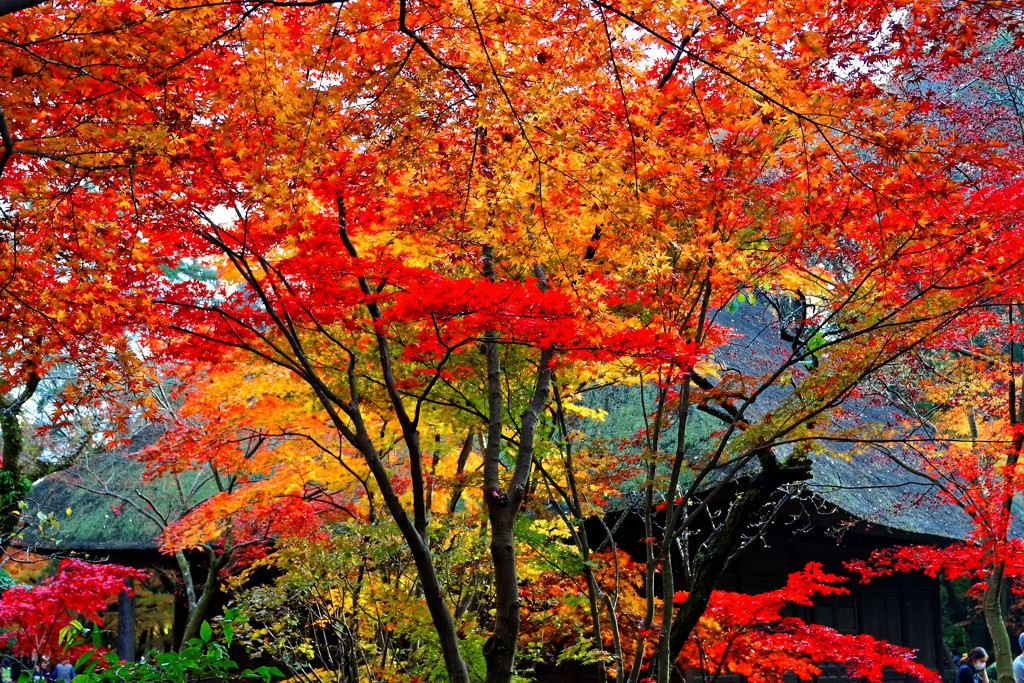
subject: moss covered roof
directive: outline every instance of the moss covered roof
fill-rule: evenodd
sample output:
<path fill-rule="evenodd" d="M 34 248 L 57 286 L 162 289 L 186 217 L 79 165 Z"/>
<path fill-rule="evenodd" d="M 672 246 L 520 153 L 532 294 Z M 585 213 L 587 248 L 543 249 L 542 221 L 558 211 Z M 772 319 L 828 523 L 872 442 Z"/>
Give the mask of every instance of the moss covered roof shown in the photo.
<path fill-rule="evenodd" d="M 154 434 L 144 434 L 124 450 L 85 457 L 70 468 L 35 481 L 27 497 L 27 509 L 23 512 L 24 526 L 18 545 L 43 551 L 101 551 L 128 550 L 151 551 L 158 549 L 161 527 L 145 513 L 158 511 L 172 520 L 212 493 L 211 487 L 203 485 L 204 477 L 195 472 L 157 477 L 145 477 L 145 464 L 131 454 L 156 440 Z"/>
<path fill-rule="evenodd" d="M 812 478 L 796 485 L 814 497 L 823 522 L 833 509 L 842 512 L 845 519 L 834 519 L 837 524 L 860 522 L 874 532 L 903 536 L 930 537 L 922 540 L 954 540 L 964 538 L 971 530 L 971 521 L 959 508 L 941 497 L 927 479 L 897 464 L 881 449 L 839 441 L 823 442 L 812 457 Z M 778 320 L 765 305 L 743 305 L 734 310 L 722 309 L 716 313 L 716 322 L 730 329 L 734 335 L 730 342 L 715 353 L 723 378 L 734 372 L 738 376 L 755 376 L 766 372 L 788 355 L 787 345 L 781 338 Z M 895 427 L 899 418 L 897 409 L 880 401 L 852 397 L 843 402 L 842 410 L 822 432 L 858 437 L 881 433 Z M 601 437 L 624 437 L 644 427 L 639 388 L 606 387 L 589 399 L 587 404 L 610 412 Z M 776 410 L 789 399 L 793 389 L 776 383 L 767 388 L 746 413 L 753 420 Z M 622 498 L 611 503 L 614 510 L 639 506 L 639 498 L 624 489 Z M 700 442 L 708 431 L 722 427 L 720 423 L 709 427 L 703 423 L 692 445 L 688 439 L 687 448 L 703 448 Z M 774 448 L 779 458 L 791 453 L 788 444 Z M 748 476 L 756 476 L 758 469 L 755 462 L 744 473 Z M 1024 524 L 1016 523 L 1014 535 L 1024 536 Z M 691 418 L 703 419 L 691 408 Z M 647 406 L 653 405 L 653 397 L 648 397 Z M 1024 519 L 1024 510 L 1015 518 Z M 913 457 L 905 452 L 900 456 Z"/>
<path fill-rule="evenodd" d="M 85 473 L 74 467 L 68 470 L 49 475 L 34 484 L 28 496 L 28 507 L 24 513 L 26 525 L 21 543 L 28 547 L 45 549 L 88 550 L 111 549 L 153 549 L 157 547 L 158 526 L 139 512 L 123 507 L 116 498 L 84 488 L 82 484 L 94 485 L 92 472 Z M 143 464 L 125 455 L 107 454 L 93 459 L 92 466 L 100 469 L 113 480 L 124 484 L 123 490 L 132 490 L 142 483 Z"/>
<path fill-rule="evenodd" d="M 35 482 L 29 494 L 23 545 L 45 549 L 83 550 L 157 550 L 160 527 L 140 511 L 104 491 L 114 491 L 144 506 L 146 501 L 176 517 L 212 493 L 211 488 L 197 485 L 199 473 L 184 486 L 190 493 L 183 497 L 174 477 L 143 478 L 144 465 L 130 454 L 155 440 L 155 434 L 146 434 L 124 451 L 93 456 L 68 469 Z M 957 507 L 941 500 L 926 480 L 876 453 L 844 451 L 842 445 L 833 444 L 832 452 L 813 455 L 813 478 L 800 485 L 823 503 L 878 528 L 899 533 L 949 539 L 963 538 L 970 528 L 970 521 Z M 747 306 L 738 311 L 718 311 L 718 323 L 734 330 L 735 338 L 715 355 L 726 371 L 755 372 L 785 353 L 775 317 L 763 305 Z M 643 426 L 639 387 L 608 387 L 593 393 L 587 403 L 608 411 L 608 421 L 597 428 L 594 436 L 607 438 L 624 437 Z M 883 425 L 893 420 L 892 409 L 873 403 L 853 400 L 844 405 L 849 426 Z M 773 384 L 749 413 L 755 419 L 786 400 L 789 391 Z M 621 501 L 612 501 L 611 508 L 631 507 L 628 486 Z M 714 425 L 707 425 L 691 436 L 701 442 Z M 56 525 L 39 521 L 53 519 Z"/>

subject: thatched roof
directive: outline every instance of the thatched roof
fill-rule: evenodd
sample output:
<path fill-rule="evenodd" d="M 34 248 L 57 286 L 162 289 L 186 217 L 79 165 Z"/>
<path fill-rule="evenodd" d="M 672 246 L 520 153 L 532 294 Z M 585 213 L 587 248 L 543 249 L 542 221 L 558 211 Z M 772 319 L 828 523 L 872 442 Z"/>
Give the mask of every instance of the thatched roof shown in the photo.
<path fill-rule="evenodd" d="M 969 518 L 955 505 L 942 498 L 926 478 L 901 466 L 891 456 L 914 458 L 913 454 L 901 452 L 898 444 L 873 446 L 827 439 L 816 446 L 811 456 L 813 477 L 794 486 L 807 493 L 822 512 L 818 519 L 834 517 L 837 524 L 859 523 L 859 528 L 900 538 L 919 537 L 923 541 L 948 541 L 964 538 L 972 528 Z M 733 310 L 723 309 L 715 313 L 715 322 L 732 330 L 733 340 L 715 353 L 722 382 L 764 374 L 777 367 L 789 354 L 788 342 L 783 340 L 777 316 L 767 305 L 741 305 Z M 896 427 L 903 414 L 880 398 L 852 397 L 842 402 L 842 410 L 817 426 L 814 433 L 842 435 L 852 438 L 876 436 Z M 761 393 L 746 413 L 747 421 L 753 422 L 771 412 L 777 414 L 792 398 L 792 386 L 774 383 Z M 639 389 L 631 388 L 637 414 L 630 420 L 620 415 L 608 420 L 619 427 L 621 437 L 641 428 L 643 423 L 636 406 Z M 628 410 L 627 401 L 622 396 L 602 399 L 599 408 Z M 614 505 L 618 510 L 633 507 L 636 503 L 629 495 Z M 787 444 L 775 448 L 777 457 L 784 458 L 792 452 Z M 756 476 L 758 469 L 755 462 L 740 473 L 744 476 Z M 703 434 L 686 448 L 704 449 Z M 703 432 L 721 428 L 720 424 L 702 428 Z M 691 419 L 704 419 L 691 408 Z M 663 448 L 673 451 L 675 444 L 662 443 Z M 1018 535 L 1024 535 L 1024 524 L 1018 524 Z M 1016 517 L 1024 518 L 1024 511 Z"/>
<path fill-rule="evenodd" d="M 835 507 L 857 520 L 862 520 L 879 532 L 903 536 L 909 535 L 933 537 L 937 540 L 955 540 L 964 538 L 971 530 L 970 520 L 958 507 L 940 498 L 932 486 L 920 477 L 889 461 L 861 456 L 848 461 L 839 457 L 817 456 L 812 459 L 813 478 L 800 486 L 821 502 Z"/>
<path fill-rule="evenodd" d="M 51 549 L 78 550 L 156 550 L 160 528 L 141 512 L 102 492 L 106 489 L 151 501 L 159 507 L 183 512 L 186 505 L 195 505 L 212 491 L 182 502 L 172 478 L 143 479 L 144 465 L 129 454 L 156 439 L 150 433 L 124 451 L 91 457 L 68 470 L 54 474 L 35 483 L 30 493 L 23 545 Z M 827 451 L 813 454 L 813 479 L 799 484 L 825 508 L 833 507 L 855 520 L 862 520 L 878 532 L 953 540 L 965 537 L 971 527 L 968 519 L 957 507 L 941 500 L 926 479 L 903 468 L 877 451 L 855 450 L 834 442 Z M 716 322 L 732 329 L 736 337 L 716 354 L 724 379 L 761 373 L 776 365 L 788 352 L 775 314 L 762 303 L 716 312 Z M 596 430 L 601 437 L 624 436 L 643 426 L 638 388 L 613 388 L 595 394 L 591 403 L 609 410 L 609 422 Z M 845 401 L 843 414 L 831 425 L 837 430 L 886 427 L 895 421 L 893 407 L 857 398 Z M 782 406 L 791 397 L 791 388 L 773 384 L 759 398 L 748 414 L 753 420 Z M 716 426 L 708 424 L 692 431 L 706 433 L 690 435 L 699 442 Z M 52 514 L 60 526 L 37 525 L 38 518 Z M 611 507 L 631 507 L 627 497 Z M 777 448 L 778 455 L 786 456 L 788 447 Z M 715 422 L 713 418 L 700 415 L 698 421 Z"/>
<path fill-rule="evenodd" d="M 914 469 L 922 464 L 918 453 L 897 443 L 861 444 L 824 440 L 812 458 L 812 478 L 799 484 L 825 508 L 833 506 L 855 520 L 861 520 L 876 533 L 887 533 L 896 536 L 926 536 L 938 541 L 964 539 L 973 528 L 970 518 L 957 506 L 941 495 L 931 481 Z M 745 306 L 734 312 L 723 311 L 717 322 L 733 329 L 739 336 L 723 353 L 723 363 L 742 372 L 756 371 L 756 365 L 777 361 L 786 351 L 775 315 L 764 306 Z M 839 434 L 870 439 L 891 430 L 895 434 L 902 433 L 898 425 L 905 417 L 899 408 L 877 395 L 870 398 L 854 396 L 842 402 L 842 410 L 826 425 L 820 425 L 816 432 Z M 752 418 L 760 417 L 786 400 L 789 393 L 786 387 L 772 386 L 750 413 Z M 1024 536 L 1024 522 L 1014 523 L 1014 535 Z M 933 435 L 921 432 L 912 436 L 926 438 Z M 1024 509 L 1014 517 L 1024 520 Z"/>
<path fill-rule="evenodd" d="M 147 513 L 160 512 L 172 520 L 213 492 L 203 474 L 191 472 L 176 476 L 145 477 L 145 464 L 132 454 L 155 441 L 157 434 L 145 431 L 125 449 L 83 457 L 71 468 L 47 476 L 34 483 L 27 497 L 28 509 L 22 514 L 26 524 L 17 545 L 45 552 L 66 551 L 156 551 L 159 547 L 160 526 Z M 184 478 L 184 494 L 179 486 Z"/>
<path fill-rule="evenodd" d="M 27 525 L 19 545 L 42 550 L 156 550 L 160 528 L 142 513 L 123 505 L 116 498 L 98 493 L 96 488 L 83 488 L 96 486 L 95 471 L 121 490 L 130 491 L 143 484 L 144 464 L 123 454 L 105 454 L 91 459 L 87 472 L 78 466 L 52 474 L 34 483 L 28 497 L 29 506 L 25 514 Z M 50 514 L 57 525 L 45 521 Z M 146 489 L 157 489 L 155 485 L 147 485 Z"/>

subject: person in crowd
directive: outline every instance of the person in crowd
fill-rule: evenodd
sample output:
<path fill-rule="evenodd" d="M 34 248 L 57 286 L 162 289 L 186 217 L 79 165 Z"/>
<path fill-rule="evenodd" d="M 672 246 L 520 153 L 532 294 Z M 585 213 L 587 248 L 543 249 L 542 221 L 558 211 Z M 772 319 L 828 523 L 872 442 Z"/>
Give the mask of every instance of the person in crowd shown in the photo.
<path fill-rule="evenodd" d="M 1012 663 L 1012 669 L 1015 683 L 1024 683 L 1024 632 L 1019 637 L 1019 644 L 1022 649 L 1022 654 L 1017 656 Z"/>
<path fill-rule="evenodd" d="M 986 667 L 988 662 L 988 655 L 985 649 L 981 647 L 977 647 L 969 652 L 966 661 L 962 662 L 955 678 L 955 683 L 989 683 Z"/>
<path fill-rule="evenodd" d="M 54 683 L 70 683 L 76 674 L 73 667 L 66 658 L 64 658 L 54 667 L 51 678 Z"/>

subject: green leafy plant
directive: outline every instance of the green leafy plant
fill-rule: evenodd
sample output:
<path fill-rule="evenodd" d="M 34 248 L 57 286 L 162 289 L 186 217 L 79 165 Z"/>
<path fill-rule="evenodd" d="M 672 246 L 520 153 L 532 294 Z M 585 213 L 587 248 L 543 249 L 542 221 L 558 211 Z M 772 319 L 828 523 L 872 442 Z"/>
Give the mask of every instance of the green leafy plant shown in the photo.
<path fill-rule="evenodd" d="M 61 643 L 68 649 L 83 645 L 89 648 L 76 660 L 75 669 L 79 672 L 74 679 L 75 683 L 100 682 L 142 682 L 186 683 L 209 680 L 230 681 L 258 680 L 268 683 L 273 676 L 282 676 L 281 671 L 275 667 L 261 666 L 254 669 L 241 669 L 227 651 L 233 639 L 232 620 L 236 614 L 230 610 L 223 619 L 221 626 L 223 642 L 214 641 L 212 627 L 204 620 L 199 631 L 199 637 L 191 639 L 179 651 L 158 654 L 151 661 L 135 662 L 121 662 L 115 653 L 101 651 L 99 629 L 85 627 L 81 622 L 75 621 L 61 631 Z"/>

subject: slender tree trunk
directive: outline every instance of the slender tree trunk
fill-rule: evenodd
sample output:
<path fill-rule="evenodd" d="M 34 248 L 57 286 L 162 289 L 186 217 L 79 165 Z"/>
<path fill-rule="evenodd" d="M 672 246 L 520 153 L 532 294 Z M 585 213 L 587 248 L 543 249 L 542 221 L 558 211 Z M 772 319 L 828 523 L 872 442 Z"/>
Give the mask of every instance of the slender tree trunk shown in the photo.
<path fill-rule="evenodd" d="M 488 354 L 488 376 L 491 387 L 489 401 L 492 410 L 484 466 L 484 503 L 487 508 L 491 532 L 490 546 L 495 590 L 495 622 L 492 634 L 485 643 L 483 652 L 487 666 L 486 683 L 508 683 L 512 678 L 520 625 L 519 592 L 514 541 L 514 523 L 525 496 L 532 461 L 535 427 L 547 398 L 550 387 L 552 353 L 549 349 L 541 352 L 535 392 L 521 422 L 520 441 L 512 477 L 506 491 L 501 488 L 498 476 L 501 447 L 501 425 L 500 366 L 498 362 L 497 345 L 489 333 Z"/>
<path fill-rule="evenodd" d="M 646 643 L 645 631 L 651 628 L 654 622 L 655 610 L 654 582 L 656 566 L 653 549 L 649 539 L 653 538 L 653 517 L 654 513 L 653 490 L 653 485 L 655 466 L 653 459 L 649 459 L 647 465 L 647 478 L 644 497 L 644 514 L 645 536 L 647 540 L 644 544 L 646 557 L 645 570 L 645 613 L 640 631 L 635 639 L 633 661 L 627 683 L 638 683 L 644 670 L 644 659 L 643 655 Z"/>
<path fill-rule="evenodd" d="M 690 368 L 682 379 L 677 416 L 677 441 L 672 473 L 666 493 L 666 524 L 661 546 L 660 554 L 662 558 L 662 620 L 660 628 L 656 665 L 657 683 L 668 683 L 671 674 L 673 658 L 671 654 L 670 631 L 673 620 L 675 584 L 671 549 L 675 532 L 669 520 L 673 519 L 679 480 L 685 456 L 686 431 L 689 408 L 690 382 Z"/>
<path fill-rule="evenodd" d="M 586 532 L 582 527 L 583 517 L 578 492 L 572 468 L 571 446 L 566 446 L 566 476 L 568 488 L 568 495 L 564 497 L 572 515 L 571 519 L 559 509 L 559 515 L 569 530 L 574 543 L 580 553 L 587 590 L 592 629 L 591 635 L 595 652 L 605 652 L 600 614 L 603 603 L 609 610 L 609 618 L 613 633 L 614 653 L 618 675 L 618 680 L 622 680 L 622 659 L 616 630 L 614 605 L 601 588 L 594 572 L 590 547 Z M 606 680 L 605 669 L 601 665 L 596 672 L 598 683 L 602 683 Z M 580 522 L 580 528 L 575 527 Z"/>
<path fill-rule="evenodd" d="M 1014 677 L 1012 669 L 1012 654 L 1010 640 L 1003 617 L 1003 581 L 1005 566 L 1000 561 L 986 579 L 986 585 L 982 600 L 983 612 L 988 629 L 993 641 L 998 683 L 1014 683 Z"/>
<path fill-rule="evenodd" d="M 677 438 L 672 470 L 665 498 L 665 526 L 660 553 L 662 557 L 662 622 L 660 628 L 656 667 L 658 683 L 668 683 L 671 675 L 673 662 L 678 657 L 678 649 L 673 650 L 671 639 L 674 612 L 675 578 L 672 556 L 672 547 L 679 531 L 672 520 L 676 519 L 675 507 L 683 465 L 686 460 L 686 444 L 689 415 L 692 367 L 686 367 L 681 380 L 678 405 L 676 414 L 677 426 Z M 700 286 L 700 308 L 698 312 L 695 339 L 704 340 L 705 327 L 711 292 L 710 271 Z M 689 568 L 679 567 L 684 570 Z"/>
<path fill-rule="evenodd" d="M 225 561 L 211 558 L 209 567 L 201 589 L 198 593 L 195 591 L 191 569 L 189 568 L 186 589 L 189 600 L 189 612 L 178 647 L 179 651 L 192 638 L 196 636 L 213 596 L 218 588 L 218 575 Z M 181 553 L 175 553 L 182 556 L 178 563 L 180 569 L 185 555 Z M 223 558 L 224 554 L 217 557 Z"/>
<path fill-rule="evenodd" d="M 385 505 L 407 544 L 416 567 L 424 599 L 438 637 L 450 683 L 469 683 L 469 672 L 461 653 L 458 635 L 452 614 L 447 605 L 429 546 L 429 539 L 416 528 L 391 485 L 387 471 L 372 446 L 363 426 L 358 435 L 349 441 L 360 444 L 360 449 L 380 489 Z M 332 418 L 338 423 L 337 414 L 332 412 Z M 330 403 L 323 402 L 326 408 L 331 411 Z"/>
<path fill-rule="evenodd" d="M 1005 562 L 996 559 L 988 576 L 982 602 L 983 612 L 988 630 L 993 642 L 998 683 L 1015 683 L 1012 668 L 1012 652 L 1010 640 L 1005 624 L 1006 606 L 1003 596 Z M 1002 540 L 1009 540 L 1009 534 L 1015 479 L 1019 476 L 1018 467 L 1021 452 L 1024 448 L 1024 439 L 1017 433 L 1013 439 L 1011 449 L 1007 456 L 1005 476 L 1009 478 L 1005 485 L 1005 491 L 1001 505 L 1005 527 Z M 1007 404 L 1010 426 L 1018 426 L 1024 417 L 1024 390 L 1018 396 L 1014 343 L 1011 339 L 1009 354 L 1009 375 Z M 1013 324 L 1014 304 L 1008 307 L 1009 324 Z M 977 430 L 972 421 L 971 426 L 972 439 L 977 439 Z"/>
<path fill-rule="evenodd" d="M 27 493 L 28 487 L 23 477 L 20 463 L 23 441 L 20 419 L 20 410 L 18 406 L 11 407 L 1 406 L 0 411 L 0 430 L 2 430 L 3 450 L 3 461 L 0 470 L 0 540 L 5 546 L 16 530 L 18 525 L 20 504 Z"/>
<path fill-rule="evenodd" d="M 604 647 L 600 614 L 601 606 L 598 602 L 606 597 L 600 587 L 594 574 L 590 552 L 585 530 L 579 535 L 579 546 L 584 566 L 585 576 L 587 583 L 592 626 L 592 637 L 594 644 L 595 652 L 604 652 Z M 606 678 L 604 665 L 598 667 L 597 675 L 598 683 L 604 683 Z M 621 659 L 616 652 L 617 661 Z"/>
<path fill-rule="evenodd" d="M 567 445 L 566 462 L 566 476 L 568 484 L 568 492 L 561 491 L 564 501 L 570 509 L 572 518 L 558 509 L 558 514 L 569 530 L 574 543 L 580 554 L 586 581 L 592 628 L 591 635 L 595 652 L 605 652 L 600 614 L 602 602 L 608 609 L 609 619 L 613 637 L 613 653 L 618 674 L 616 680 L 622 680 L 623 676 L 621 650 L 615 620 L 614 604 L 606 593 L 601 589 L 593 568 L 591 551 L 585 529 L 577 529 L 575 524 L 584 522 L 579 501 L 578 491 L 572 474 L 571 455 L 571 448 Z M 599 683 L 603 683 L 606 679 L 605 670 L 603 666 L 595 672 Z"/>
<path fill-rule="evenodd" d="M 804 459 L 778 464 L 773 453 L 768 449 L 759 459 L 763 471 L 752 481 L 750 488 L 740 494 L 730 510 L 723 524 L 705 546 L 698 551 L 694 564 L 690 589 L 687 599 L 680 607 L 672 623 L 670 634 L 670 661 L 677 659 L 688 637 L 705 611 L 715 584 L 741 540 L 750 523 L 778 490 L 786 484 L 811 477 L 810 462 Z"/>
<path fill-rule="evenodd" d="M 390 474 L 380 458 L 360 412 L 358 390 L 354 371 L 350 370 L 348 382 L 350 401 L 342 400 L 331 392 L 310 363 L 291 325 L 280 319 L 276 324 L 290 336 L 292 346 L 303 367 L 305 379 L 314 390 L 341 436 L 361 453 L 379 488 L 386 507 L 408 545 L 415 564 L 426 604 L 438 637 L 450 683 L 469 683 L 469 671 L 461 653 L 459 638 L 451 611 L 448 607 L 430 551 L 421 451 L 416 421 L 409 416 L 394 377 L 388 339 L 381 329 L 374 331 L 378 357 L 389 399 L 402 430 L 408 452 L 413 494 L 413 520 L 409 517 L 391 482 Z M 343 197 L 337 196 L 339 237 L 351 257 L 358 258 L 358 252 L 347 231 L 346 211 Z M 366 307 L 375 326 L 384 319 L 377 303 L 367 302 Z M 361 275 L 357 279 L 364 295 L 371 296 L 372 289 L 366 277 Z M 338 412 L 339 407 L 353 424 L 347 425 Z M 266 309 L 271 312 L 274 308 L 268 304 Z"/>
<path fill-rule="evenodd" d="M 615 626 L 614 605 L 601 588 L 594 571 L 589 540 L 585 529 L 579 489 L 576 480 L 573 459 L 573 444 L 565 417 L 564 407 L 556 385 L 553 389 L 553 394 L 557 408 L 557 424 L 563 444 L 564 464 L 567 491 L 559 491 L 572 516 L 571 520 L 559 509 L 558 514 L 566 525 L 581 556 L 584 573 L 587 583 L 592 626 L 592 637 L 596 653 L 605 651 L 601 620 L 601 603 L 609 607 L 609 618 L 613 633 L 614 655 L 618 674 L 617 679 L 621 681 L 623 677 L 621 652 Z M 601 665 L 597 671 L 598 683 L 606 681 L 605 668 Z M 545 474 L 545 478 L 549 480 L 549 490 L 554 483 Z"/>
<path fill-rule="evenodd" d="M 601 519 L 601 524 L 605 531 L 607 540 L 611 548 L 613 559 L 616 569 L 615 573 L 616 577 L 613 596 L 602 590 L 599 594 L 606 607 L 610 627 L 612 635 L 613 649 L 615 660 L 616 675 L 615 680 L 625 682 L 626 678 L 624 668 L 623 651 L 616 607 L 619 592 L 618 569 L 618 550 L 615 543 L 612 532 Z"/>
<path fill-rule="evenodd" d="M 457 632 L 452 614 L 447 605 L 429 549 L 424 541 L 411 550 L 424 593 L 424 597 L 439 639 L 450 681 L 454 683 L 469 683 L 469 673 L 467 665 L 462 657 Z"/>
<path fill-rule="evenodd" d="M 661 633 L 656 658 L 657 683 L 668 683 L 672 672 L 669 633 L 674 610 L 674 602 L 673 598 L 675 591 L 674 585 L 673 566 L 670 548 L 663 548 L 662 569 L 661 573 L 662 585 L 662 622 Z"/>
<path fill-rule="evenodd" d="M 503 435 L 505 422 L 498 334 L 490 329 L 485 335 L 484 349 L 487 363 L 488 411 L 487 441 L 484 456 L 483 498 L 488 514 L 491 532 L 491 550 L 495 596 L 495 621 L 492 633 L 484 645 L 483 652 L 487 666 L 486 683 L 509 683 L 512 677 L 520 625 L 518 584 L 514 540 L 514 523 L 527 491 L 533 463 L 536 427 L 551 392 L 553 348 L 543 349 L 539 355 L 534 389 L 530 400 L 520 419 L 519 441 L 511 476 L 507 488 L 503 488 L 500 475 Z M 485 277 L 494 281 L 493 249 L 488 245 L 483 249 Z M 534 268 L 540 289 L 545 289 L 545 275 L 539 264 Z"/>
<path fill-rule="evenodd" d="M 483 651 L 487 664 L 487 683 L 504 683 L 511 680 L 520 625 L 519 614 L 518 584 L 514 543 L 514 513 L 506 507 L 502 510 L 500 501 L 491 505 L 490 515 L 491 537 L 490 548 L 493 565 L 495 593 L 495 621 L 492 633 L 484 645 Z"/>
<path fill-rule="evenodd" d="M 20 518 L 20 506 L 31 486 L 23 475 L 21 459 L 24 446 L 24 441 L 20 416 L 22 407 L 34 394 L 40 379 L 33 369 L 28 371 L 28 378 L 20 396 L 15 399 L 0 396 L 0 430 L 2 438 L 2 464 L 0 464 L 0 543 L 5 548 L 17 529 Z"/>

